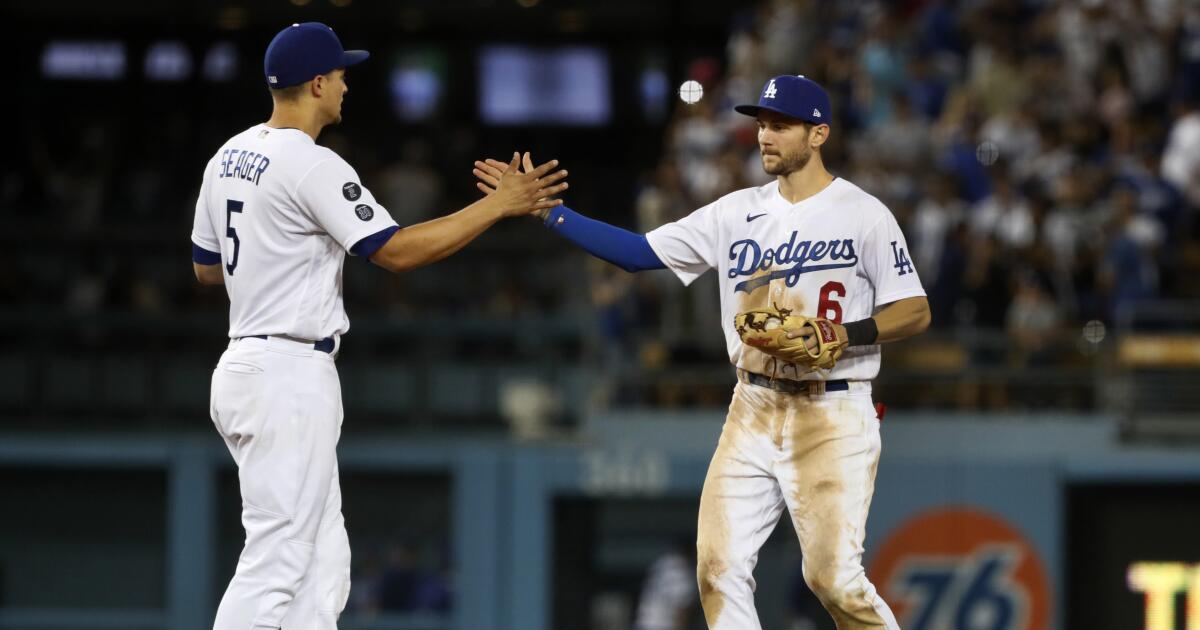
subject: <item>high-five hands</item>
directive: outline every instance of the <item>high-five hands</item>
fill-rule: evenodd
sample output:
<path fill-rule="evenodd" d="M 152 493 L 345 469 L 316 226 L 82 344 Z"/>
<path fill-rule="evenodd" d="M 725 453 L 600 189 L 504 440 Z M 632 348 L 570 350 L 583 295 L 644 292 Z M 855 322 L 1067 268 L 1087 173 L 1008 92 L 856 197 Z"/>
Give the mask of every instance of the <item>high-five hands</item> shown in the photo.
<path fill-rule="evenodd" d="M 498 192 L 499 188 L 510 173 L 517 172 L 517 157 L 514 153 L 514 158 L 509 164 L 489 158 L 484 161 L 475 161 L 473 173 L 480 181 L 476 183 L 477 188 L 487 195 L 492 195 Z M 568 184 L 564 183 L 547 189 L 546 197 L 538 198 L 536 207 L 529 214 L 533 214 L 544 220 L 552 208 L 561 204 L 561 200 L 548 198 L 567 188 Z M 537 173 L 549 165 L 555 165 L 559 162 L 555 160 L 534 169 L 530 152 L 526 152 L 521 158 L 521 171 L 523 175 L 534 175 L 535 178 L 540 177 Z M 563 170 L 552 175 L 555 182 L 566 176 L 567 172 Z M 549 178 L 542 177 L 543 182 Z"/>
<path fill-rule="evenodd" d="M 486 188 L 477 184 L 500 205 L 504 217 L 511 217 L 537 213 L 542 217 L 552 208 L 563 202 L 552 197 L 567 189 L 569 185 L 564 180 L 569 173 L 565 170 L 551 171 L 559 164 L 558 160 L 552 160 L 534 168 L 528 151 L 524 157 L 526 166 L 523 170 L 518 167 L 520 155 L 514 152 L 511 162 L 507 164 L 493 160 L 487 161 L 500 166 L 490 166 L 477 161 L 474 174 L 491 185 Z M 481 165 L 488 169 L 486 173 L 480 170 Z"/>

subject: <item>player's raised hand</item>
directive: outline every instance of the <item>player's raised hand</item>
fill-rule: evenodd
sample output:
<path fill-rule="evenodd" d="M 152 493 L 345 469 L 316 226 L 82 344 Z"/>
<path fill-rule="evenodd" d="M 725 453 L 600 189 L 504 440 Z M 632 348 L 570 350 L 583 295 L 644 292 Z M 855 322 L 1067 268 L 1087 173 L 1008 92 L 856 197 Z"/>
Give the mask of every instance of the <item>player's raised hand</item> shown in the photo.
<path fill-rule="evenodd" d="M 489 158 L 484 161 L 475 161 L 473 173 L 480 181 L 476 183 L 477 188 L 488 195 L 493 193 L 501 175 L 508 170 L 510 164 Z M 534 168 L 530 152 L 525 152 L 522 157 L 522 171 L 527 173 L 535 169 Z"/>
<path fill-rule="evenodd" d="M 563 202 L 552 197 L 568 188 L 568 183 L 564 181 L 568 174 L 566 170 L 554 171 L 558 164 L 558 160 L 552 160 L 534 168 L 529 153 L 524 155 L 525 165 L 524 171 L 518 165 L 522 157 L 515 152 L 511 162 L 507 164 L 493 160 L 475 163 L 474 174 L 482 180 L 477 186 L 501 205 L 504 216 L 516 216 L 535 213 L 543 213 Z"/>
<path fill-rule="evenodd" d="M 494 193 L 502 175 L 515 165 L 488 158 L 484 161 L 475 161 L 473 173 L 479 180 L 476 184 L 477 188 L 487 195 Z M 527 174 L 535 170 L 530 152 L 525 152 L 521 159 L 521 171 Z M 559 204 L 554 204 L 536 210 L 532 213 L 544 220 L 550 209 Z"/>

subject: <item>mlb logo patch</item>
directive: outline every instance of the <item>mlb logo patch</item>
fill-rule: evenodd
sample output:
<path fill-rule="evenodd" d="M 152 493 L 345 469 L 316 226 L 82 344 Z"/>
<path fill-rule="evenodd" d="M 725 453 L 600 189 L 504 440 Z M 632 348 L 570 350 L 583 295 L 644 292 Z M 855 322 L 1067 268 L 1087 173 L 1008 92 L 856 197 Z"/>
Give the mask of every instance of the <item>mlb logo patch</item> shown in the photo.
<path fill-rule="evenodd" d="M 274 84 L 278 83 L 278 78 L 274 75 L 269 75 L 268 78 L 269 83 Z"/>

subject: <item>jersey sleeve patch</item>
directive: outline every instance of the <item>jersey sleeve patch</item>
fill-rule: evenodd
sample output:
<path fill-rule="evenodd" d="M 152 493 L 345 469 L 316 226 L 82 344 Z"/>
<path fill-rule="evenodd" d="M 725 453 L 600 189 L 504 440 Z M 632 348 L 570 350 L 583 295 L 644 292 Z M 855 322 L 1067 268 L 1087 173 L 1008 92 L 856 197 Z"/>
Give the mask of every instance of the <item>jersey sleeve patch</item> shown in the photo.
<path fill-rule="evenodd" d="M 298 181 L 295 191 L 295 195 L 303 212 L 347 251 L 351 251 L 361 240 L 397 224 L 361 182 L 353 169 L 340 158 L 330 153 L 331 157 L 316 164 Z"/>

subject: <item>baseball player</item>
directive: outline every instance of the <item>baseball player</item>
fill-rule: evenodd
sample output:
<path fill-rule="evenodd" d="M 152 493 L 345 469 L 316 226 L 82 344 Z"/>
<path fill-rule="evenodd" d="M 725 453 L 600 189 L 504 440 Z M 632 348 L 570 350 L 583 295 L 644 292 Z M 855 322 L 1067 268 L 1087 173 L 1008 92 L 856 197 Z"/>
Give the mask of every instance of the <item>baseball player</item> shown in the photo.
<path fill-rule="evenodd" d="M 668 267 L 687 285 L 712 267 L 718 271 L 726 347 L 738 377 L 728 415 L 702 490 L 697 544 L 699 593 L 709 628 L 725 630 L 760 629 L 753 599 L 753 571 L 759 550 L 786 509 L 800 541 L 805 580 L 841 629 L 898 628 L 894 615 L 866 577 L 862 563 L 864 531 L 880 450 L 879 426 L 870 392 L 880 366 L 880 344 L 923 332 L 930 320 L 929 306 L 896 220 L 882 203 L 853 184 L 826 171 L 820 149 L 829 137 L 831 109 L 826 91 L 807 77 L 774 77 L 764 87 L 757 105 L 739 105 L 735 111 L 756 117 L 763 169 L 777 179 L 764 186 L 733 192 L 683 218 L 642 236 L 587 218 L 562 205 L 544 214 L 549 228 L 597 256 L 631 271 Z M 482 191 L 492 192 L 509 165 L 491 160 L 475 163 Z"/>
<path fill-rule="evenodd" d="M 341 157 L 314 142 L 324 126 L 340 122 L 346 68 L 368 58 L 366 51 L 345 51 L 331 28 L 317 22 L 286 27 L 270 42 L 265 55 L 265 75 L 274 103 L 271 118 L 230 138 L 205 167 L 192 234 L 194 271 L 202 284 L 224 284 L 230 300 L 230 342 L 213 373 L 210 415 L 238 466 L 246 540 L 236 570 L 216 614 L 215 630 L 278 629 L 333 629 L 349 593 L 350 551 L 343 519 L 335 449 L 343 416 L 340 386 L 334 360 L 349 325 L 342 302 L 342 268 L 347 251 L 394 272 L 417 268 L 452 254 L 502 218 L 554 207 L 555 201 L 538 201 L 566 188 L 565 171 L 550 172 L 558 163 L 552 161 L 527 174 L 518 173 L 517 154 L 495 193 L 451 215 L 401 229 Z"/>

